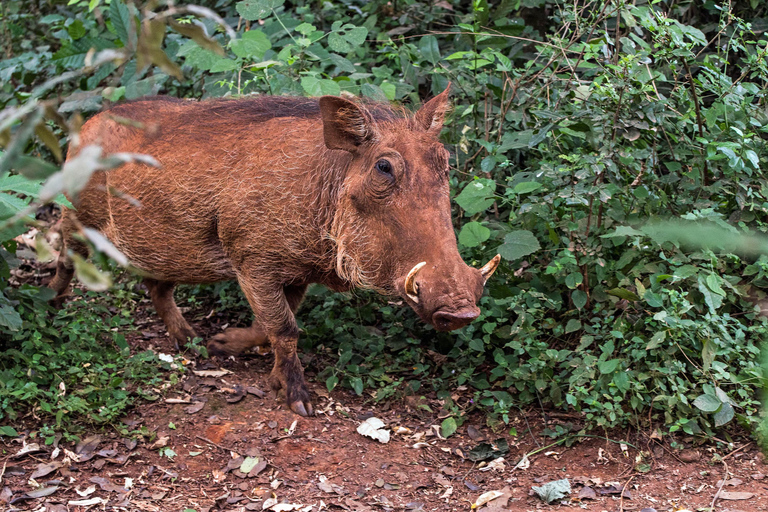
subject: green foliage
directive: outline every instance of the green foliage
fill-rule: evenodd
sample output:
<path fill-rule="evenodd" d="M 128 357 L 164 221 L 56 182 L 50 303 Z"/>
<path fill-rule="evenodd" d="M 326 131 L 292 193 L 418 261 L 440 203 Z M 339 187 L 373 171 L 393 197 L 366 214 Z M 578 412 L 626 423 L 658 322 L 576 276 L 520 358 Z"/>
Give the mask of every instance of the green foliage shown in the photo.
<path fill-rule="evenodd" d="M 498 253 L 504 258 L 481 301 L 481 318 L 456 334 L 436 333 L 402 305 L 364 292 L 348 297 L 313 288 L 299 316 L 304 328 L 303 346 L 335 360 L 317 376 L 330 390 L 340 385 L 381 400 L 435 390 L 456 424 L 469 409 L 484 407 L 491 423 L 507 422 L 517 408 L 533 404 L 584 412 L 587 428 L 650 422 L 690 434 L 709 433 L 736 420 L 749 429 L 759 421 L 757 391 L 766 378 L 757 358 L 768 329 L 755 307 L 768 285 L 768 258 L 758 235 L 767 231 L 768 191 L 761 168 L 768 164 L 766 98 L 768 39 L 749 22 L 765 15 L 757 6 L 704 4 L 622 3 L 594 0 L 584 5 L 548 0 L 521 2 L 349 2 L 217 1 L 215 13 L 179 7 L 151 15 L 119 0 L 108 4 L 76 2 L 67 11 L 32 14 L 3 7 L 5 59 L 0 61 L 0 104 L 12 115 L 0 119 L 0 142 L 6 150 L 0 168 L 0 217 L 22 219 L 45 188 L 34 188 L 58 170 L 58 144 L 77 120 L 71 112 L 91 112 L 112 102 L 159 92 L 194 98 L 255 93 L 313 95 L 348 93 L 414 105 L 452 84 L 453 110 L 442 138 L 454 151 L 452 176 L 459 247 L 468 262 L 478 266 Z M 191 307 L 212 299 L 231 312 L 233 322 L 247 322 L 250 317 L 235 286 L 224 285 L 187 287 L 182 295 Z M 17 290 L 2 284 L 0 328 L 17 333 L 24 317 Z M 45 198 L 76 186 L 105 161 L 96 154 Z M 456 402 L 449 390 L 465 385 L 473 393 L 471 402 Z M 13 259 L 12 232 L 2 231 L 9 262 Z M 670 218 L 697 224 L 673 225 L 647 222 Z M 217 14 L 239 31 L 235 35 L 221 28 Z"/>

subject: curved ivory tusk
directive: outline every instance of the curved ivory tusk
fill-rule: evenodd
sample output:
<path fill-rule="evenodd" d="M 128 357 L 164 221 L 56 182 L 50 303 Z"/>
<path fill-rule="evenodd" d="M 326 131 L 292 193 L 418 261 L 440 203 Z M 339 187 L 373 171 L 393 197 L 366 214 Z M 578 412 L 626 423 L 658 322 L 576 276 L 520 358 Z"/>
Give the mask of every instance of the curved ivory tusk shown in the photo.
<path fill-rule="evenodd" d="M 405 282 L 405 291 L 407 295 L 413 302 L 417 303 L 419 302 L 418 295 L 418 287 L 415 282 L 415 278 L 417 273 L 426 265 L 426 262 L 421 262 L 414 266 L 409 272 L 406 277 Z"/>
<path fill-rule="evenodd" d="M 484 284 L 490 278 L 497 268 L 500 262 L 501 256 L 498 254 L 493 258 L 480 269 L 480 271 L 484 279 Z"/>

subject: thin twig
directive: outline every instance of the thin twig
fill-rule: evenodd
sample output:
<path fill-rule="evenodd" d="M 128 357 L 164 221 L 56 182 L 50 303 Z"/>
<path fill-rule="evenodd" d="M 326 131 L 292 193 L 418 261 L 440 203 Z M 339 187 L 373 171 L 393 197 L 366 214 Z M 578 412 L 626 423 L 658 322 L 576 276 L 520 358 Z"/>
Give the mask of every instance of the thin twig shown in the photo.
<path fill-rule="evenodd" d="M 226 451 L 233 452 L 237 453 L 238 451 L 234 449 L 228 448 L 216 443 L 205 437 L 196 434 L 196 438 L 204 441 L 216 447 Z"/>
<path fill-rule="evenodd" d="M 635 475 L 632 475 L 625 484 L 622 489 L 622 491 L 620 497 L 620 501 L 619 512 L 624 512 L 623 502 L 624 498 L 624 494 L 630 482 L 634 479 Z"/>
<path fill-rule="evenodd" d="M 752 444 L 751 440 L 750 442 L 749 442 L 734 450 L 722 457 L 722 461 L 729 457 L 743 450 Z"/>
<path fill-rule="evenodd" d="M 723 487 L 728 479 L 729 473 L 729 469 L 727 463 L 721 459 L 721 461 L 724 465 L 726 469 L 725 475 L 719 486 L 717 491 L 715 494 L 711 503 L 710 510 L 714 511 L 715 504 Z"/>
<path fill-rule="evenodd" d="M 6 459 L 3 466 L 2 471 L 0 471 L 0 484 L 2 484 L 3 477 L 6 470 L 7 462 L 8 464 L 8 459 Z"/>

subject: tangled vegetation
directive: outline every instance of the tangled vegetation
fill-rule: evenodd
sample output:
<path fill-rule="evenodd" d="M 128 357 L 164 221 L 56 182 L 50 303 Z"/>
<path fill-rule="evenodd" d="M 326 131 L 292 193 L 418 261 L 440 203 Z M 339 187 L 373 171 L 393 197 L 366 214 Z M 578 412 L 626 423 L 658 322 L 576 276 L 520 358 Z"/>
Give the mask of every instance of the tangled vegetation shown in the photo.
<path fill-rule="evenodd" d="M 457 334 L 442 334 L 420 324 L 410 310 L 363 291 L 350 297 L 314 288 L 301 312 L 305 348 L 339 355 L 319 374 L 330 390 L 339 384 L 382 401 L 396 395 L 436 391 L 458 425 L 467 411 L 480 407 L 497 426 L 528 405 L 584 412 L 587 428 L 634 425 L 708 436 L 735 421 L 754 433 L 760 421 L 759 392 L 767 380 L 759 358 L 768 327 L 758 308 L 768 288 L 768 255 L 721 244 L 723 236 L 760 234 L 768 230 L 768 183 L 761 168 L 768 165 L 768 11 L 756 2 L 580 0 L 362 1 L 211 0 L 200 7 L 103 0 L 53 2 L 4 3 L 1 11 L 0 114 L 0 219 L 4 219 L 0 265 L 0 423 L 29 401 L 56 421 L 111 421 L 142 389 L 134 383 L 150 378 L 149 354 L 130 355 L 124 348 L 132 301 L 117 299 L 117 307 L 96 306 L 108 298 L 89 295 L 55 314 L 46 304 L 47 289 L 9 285 L 10 270 L 19 265 L 14 238 L 25 230 L 36 205 L 77 189 L 93 171 L 121 164 L 101 154 L 59 171 L 66 139 L 88 115 L 112 103 L 158 93 L 195 98 L 252 94 L 318 95 L 347 93 L 414 106 L 451 84 L 454 108 L 442 136 L 453 154 L 451 181 L 459 246 L 466 260 L 477 264 L 500 252 L 504 260 L 481 302 L 482 316 Z M 235 285 L 184 288 L 187 303 L 216 302 L 237 314 L 244 308 Z M 84 261 L 77 268 L 81 281 L 103 288 L 105 276 Z M 472 401 L 453 403 L 450 391 L 462 384 L 474 392 Z M 678 229 L 654 228 L 648 221 L 679 219 Z M 96 247 L 106 247 L 96 234 L 84 233 Z M 693 245 L 684 243 L 692 231 L 700 235 Z"/>

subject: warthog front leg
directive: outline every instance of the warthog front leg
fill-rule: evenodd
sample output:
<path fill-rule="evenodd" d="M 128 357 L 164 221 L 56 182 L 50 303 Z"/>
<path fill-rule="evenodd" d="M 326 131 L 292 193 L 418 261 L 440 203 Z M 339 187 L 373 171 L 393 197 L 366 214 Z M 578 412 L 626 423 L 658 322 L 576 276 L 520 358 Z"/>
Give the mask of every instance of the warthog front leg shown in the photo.
<path fill-rule="evenodd" d="M 160 281 L 149 278 L 144 278 L 144 283 L 148 290 L 153 304 L 158 314 L 166 326 L 169 336 L 176 346 L 177 351 L 187 343 L 187 342 L 196 337 L 196 333 L 183 317 L 173 298 L 173 293 L 176 283 L 165 281 Z"/>
<path fill-rule="evenodd" d="M 208 343 L 208 350 L 210 355 L 237 355 L 253 347 L 266 347 L 270 345 L 269 338 L 264 328 L 257 317 L 250 327 L 244 328 L 232 327 L 214 336 Z M 284 291 L 285 297 L 292 312 L 295 314 L 303 298 L 307 287 L 305 286 L 285 286 Z"/>
<path fill-rule="evenodd" d="M 244 272 L 239 274 L 238 280 L 243 291 L 253 310 L 255 317 L 272 346 L 275 357 L 275 363 L 269 378 L 270 385 L 275 391 L 284 390 L 286 402 L 292 411 L 303 416 L 310 416 L 314 414 L 302 367 L 297 354 L 297 345 L 299 333 L 294 314 L 303 296 L 306 286 L 286 286 L 256 282 L 251 276 L 264 276 L 265 272 Z"/>

